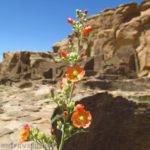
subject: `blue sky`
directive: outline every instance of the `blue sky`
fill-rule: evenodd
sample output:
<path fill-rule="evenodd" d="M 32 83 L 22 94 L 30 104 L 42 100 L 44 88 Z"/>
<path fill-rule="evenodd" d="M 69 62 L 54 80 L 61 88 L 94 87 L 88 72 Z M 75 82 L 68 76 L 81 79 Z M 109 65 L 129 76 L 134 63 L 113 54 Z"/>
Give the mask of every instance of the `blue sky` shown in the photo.
<path fill-rule="evenodd" d="M 67 23 L 66 18 L 75 16 L 75 12 L 76 8 L 84 10 L 85 8 L 89 10 L 89 15 L 94 15 L 107 8 L 113 7 L 113 8 L 121 4 L 132 2 L 142 2 L 142 0 L 0 0 L 0 62 L 2 58 L 2 53 L 8 51 L 24 50 L 41 51 L 45 51 L 52 50 L 52 45 L 58 41 L 63 39 L 72 32 L 71 26 Z"/>

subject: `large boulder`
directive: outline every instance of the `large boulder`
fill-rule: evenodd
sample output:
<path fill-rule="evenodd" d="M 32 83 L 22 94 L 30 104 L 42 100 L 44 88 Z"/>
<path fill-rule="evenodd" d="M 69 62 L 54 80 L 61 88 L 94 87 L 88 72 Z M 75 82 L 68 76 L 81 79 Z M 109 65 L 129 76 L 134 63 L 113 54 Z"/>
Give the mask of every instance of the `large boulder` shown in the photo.
<path fill-rule="evenodd" d="M 86 133 L 79 134 L 74 136 L 66 142 L 64 146 L 64 150 L 109 150 L 107 149 L 114 150 L 149 150 L 150 146 L 150 116 L 149 118 L 150 110 L 150 104 L 137 104 L 126 99 L 120 96 L 118 97 L 114 97 L 107 93 L 100 93 L 82 99 L 80 102 L 85 105 L 87 109 L 91 111 L 93 116 L 92 123 L 89 129 Z"/>

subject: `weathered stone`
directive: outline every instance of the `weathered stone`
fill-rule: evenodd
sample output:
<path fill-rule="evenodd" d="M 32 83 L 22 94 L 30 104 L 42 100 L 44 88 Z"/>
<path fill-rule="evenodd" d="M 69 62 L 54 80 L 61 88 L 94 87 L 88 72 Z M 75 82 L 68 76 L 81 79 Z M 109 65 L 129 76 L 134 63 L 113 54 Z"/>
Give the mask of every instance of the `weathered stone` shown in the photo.
<path fill-rule="evenodd" d="M 0 137 L 4 136 L 4 135 L 13 133 L 13 131 L 9 129 L 5 128 L 1 128 L 0 131 Z"/>
<path fill-rule="evenodd" d="M 1 107 L 0 110 L 0 114 L 4 113 L 4 111 Z"/>
<path fill-rule="evenodd" d="M 5 128 L 7 128 L 13 131 L 16 130 L 17 130 L 23 126 L 23 122 L 19 122 L 19 121 L 14 119 L 10 121 L 9 120 L 9 124 L 7 121 L 7 125 L 6 123 Z"/>
<path fill-rule="evenodd" d="M 147 0 L 146 0 L 143 2 L 142 3 L 140 6 L 141 11 L 143 11 L 150 8 L 150 2 Z"/>
<path fill-rule="evenodd" d="M 41 117 L 37 116 L 29 116 L 31 115 L 25 117 L 19 118 L 23 121 L 28 121 L 26 122 L 36 121 L 41 119 Z"/>
<path fill-rule="evenodd" d="M 64 147 L 65 150 L 93 150 L 91 149 L 97 150 L 101 149 L 102 150 L 120 150 L 118 149 L 125 150 L 149 150 L 150 144 L 149 142 L 150 138 L 150 104 L 137 104 L 119 96 L 120 97 L 114 97 L 107 93 L 100 93 L 82 99 L 81 101 L 76 103 L 81 103 L 85 105 L 87 110 L 89 110 L 92 114 L 92 123 L 87 133 L 79 134 L 70 138 L 65 144 Z M 60 137 L 59 132 L 55 130 L 57 135 L 58 140 Z"/>
<path fill-rule="evenodd" d="M 1 149 L 4 150 L 11 150 L 10 144 L 12 143 L 11 138 L 10 140 L 10 136 L 11 135 L 7 134 L 5 135 L 1 137 L 0 136 L 0 141 Z"/>
<path fill-rule="evenodd" d="M 124 70 L 127 70 L 123 74 L 130 79 L 130 76 L 134 77 L 141 76 L 141 72 L 147 70 L 149 73 L 149 63 L 150 65 L 149 54 L 150 44 L 149 44 L 150 14 L 150 1 L 146 1 L 139 5 L 135 4 L 137 3 L 132 3 L 119 6 L 115 9 L 108 9 L 102 12 L 98 15 L 93 16 L 88 19 L 88 23 L 93 27 L 93 32 L 91 32 L 88 38 L 88 46 L 83 43 L 83 50 L 90 56 L 94 57 L 94 61 L 93 70 L 101 74 L 105 73 L 109 69 L 109 73 L 118 75 L 122 76 L 122 73 L 117 70 L 122 70 L 122 64 L 124 64 Z M 58 42 L 54 47 L 55 51 L 59 51 L 62 49 L 68 49 L 68 39 Z M 77 43 L 76 38 L 72 34 L 73 42 Z M 108 67 L 111 66 L 111 68 Z"/>
<path fill-rule="evenodd" d="M 41 108 L 42 107 L 29 106 L 27 106 L 23 108 L 23 111 L 32 112 L 39 112 Z"/>
<path fill-rule="evenodd" d="M 47 120 L 43 121 L 38 123 L 39 122 L 35 122 L 36 127 L 38 128 L 48 136 L 51 134 L 51 129 L 50 131 L 51 127 L 50 122 L 49 120 Z"/>
<path fill-rule="evenodd" d="M 0 80 L 0 84 L 5 85 L 13 86 L 12 85 L 12 79 L 11 79 L 8 77 L 1 77 Z"/>
<path fill-rule="evenodd" d="M 32 87 L 32 82 L 29 82 L 25 81 L 27 82 L 22 82 L 19 86 L 19 88 L 23 89 L 24 88 L 28 88 Z"/>
<path fill-rule="evenodd" d="M 0 116 L 0 119 L 3 121 L 9 121 L 13 119 L 13 117 L 9 117 L 9 116 L 5 114 L 2 116 Z"/>
<path fill-rule="evenodd" d="M 47 79 L 56 79 L 57 77 L 61 77 L 60 71 L 56 70 L 59 69 L 60 69 L 60 67 L 64 65 L 60 64 L 56 64 L 53 60 L 54 55 L 53 53 L 43 52 L 32 52 L 23 51 L 19 52 L 10 52 L 4 53 L 3 58 L 3 60 L 1 64 L 0 74 L 1 74 L 0 84 L 8 84 L 12 85 L 12 82 L 16 82 L 23 79 L 26 80 L 32 79 L 33 80 L 38 80 L 42 78 Z"/>
<path fill-rule="evenodd" d="M 43 85 L 48 84 L 56 84 L 58 82 L 56 80 L 48 79 L 43 79 L 42 82 Z"/>
<path fill-rule="evenodd" d="M 13 117 L 18 118 L 25 117 L 29 115 L 29 113 L 21 111 L 12 111 L 14 112 L 10 111 L 12 112 L 7 112 L 7 115 Z"/>

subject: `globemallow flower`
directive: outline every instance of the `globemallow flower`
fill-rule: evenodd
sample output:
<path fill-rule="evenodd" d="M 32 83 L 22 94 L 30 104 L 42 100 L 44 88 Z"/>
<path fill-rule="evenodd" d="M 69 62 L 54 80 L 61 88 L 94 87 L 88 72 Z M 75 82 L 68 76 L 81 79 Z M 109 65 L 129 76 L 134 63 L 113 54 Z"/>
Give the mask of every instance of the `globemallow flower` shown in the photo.
<path fill-rule="evenodd" d="M 65 74 L 66 79 L 70 80 L 74 82 L 76 82 L 80 80 L 84 77 L 85 73 L 85 72 L 86 71 L 79 66 L 78 65 L 71 67 L 67 67 L 66 70 L 66 76 Z"/>
<path fill-rule="evenodd" d="M 78 104 L 76 107 L 76 109 L 73 113 L 71 119 L 73 123 L 73 125 L 77 128 L 88 128 L 90 126 L 92 118 L 90 111 L 87 111 L 85 110 L 83 105 L 82 104 Z"/>

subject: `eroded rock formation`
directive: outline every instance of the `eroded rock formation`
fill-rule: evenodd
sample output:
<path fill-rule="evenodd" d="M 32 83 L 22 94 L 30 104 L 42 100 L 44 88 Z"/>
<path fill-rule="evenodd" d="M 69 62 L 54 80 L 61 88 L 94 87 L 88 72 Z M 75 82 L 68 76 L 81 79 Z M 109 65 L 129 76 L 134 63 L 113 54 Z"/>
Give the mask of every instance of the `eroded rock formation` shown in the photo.
<path fill-rule="evenodd" d="M 6 82 L 11 79 L 12 81 L 16 81 L 22 79 L 30 79 L 34 80 L 39 79 L 54 79 L 54 80 L 62 76 L 63 72 L 63 64 L 56 64 L 53 60 L 53 55 L 52 53 L 44 52 L 32 52 L 23 51 L 19 52 L 12 52 L 4 53 L 3 62 L 1 63 L 1 67 L 0 71 L 2 78 L 1 82 Z"/>
<path fill-rule="evenodd" d="M 87 24 L 90 24 L 93 28 L 93 32 L 89 35 L 87 44 L 83 43 L 83 48 L 90 57 L 93 57 L 94 61 L 93 66 L 93 70 L 101 74 L 122 74 L 126 76 L 132 77 L 139 76 L 139 77 L 146 76 L 150 76 L 150 17 L 150 1 L 146 1 L 138 5 L 137 3 L 133 3 L 122 5 L 114 9 L 109 9 L 105 10 L 99 14 L 89 18 Z M 66 39 L 60 42 L 59 42 L 54 45 L 54 51 L 56 52 L 62 49 L 67 49 L 68 39 Z M 76 38 L 74 37 L 74 42 L 76 42 Z M 69 36 L 75 36 L 71 35 Z"/>
<path fill-rule="evenodd" d="M 116 76 L 112 78 L 126 77 L 124 78 L 133 78 L 146 76 L 150 76 L 150 24 L 150 1 L 146 1 L 138 5 L 137 3 L 133 3 L 122 5 L 114 9 L 109 9 L 105 10 L 99 14 L 88 18 L 87 24 L 90 24 L 93 28 L 93 32 L 91 32 L 88 38 L 88 42 L 82 43 L 83 45 L 82 51 L 86 53 L 89 56 L 84 61 L 83 65 L 87 72 L 87 76 L 96 74 L 100 78 L 106 78 Z M 77 40 L 74 33 L 67 38 L 57 43 L 53 47 L 54 53 L 40 52 L 16 52 L 4 53 L 3 61 L 0 67 L 0 73 L 4 76 L 10 78 L 21 79 L 19 78 L 28 79 L 37 79 L 42 78 L 55 79 L 63 75 L 63 64 L 57 64 L 51 61 L 53 57 L 53 55 L 63 49 L 68 49 L 68 41 L 71 36 L 76 44 Z"/>

